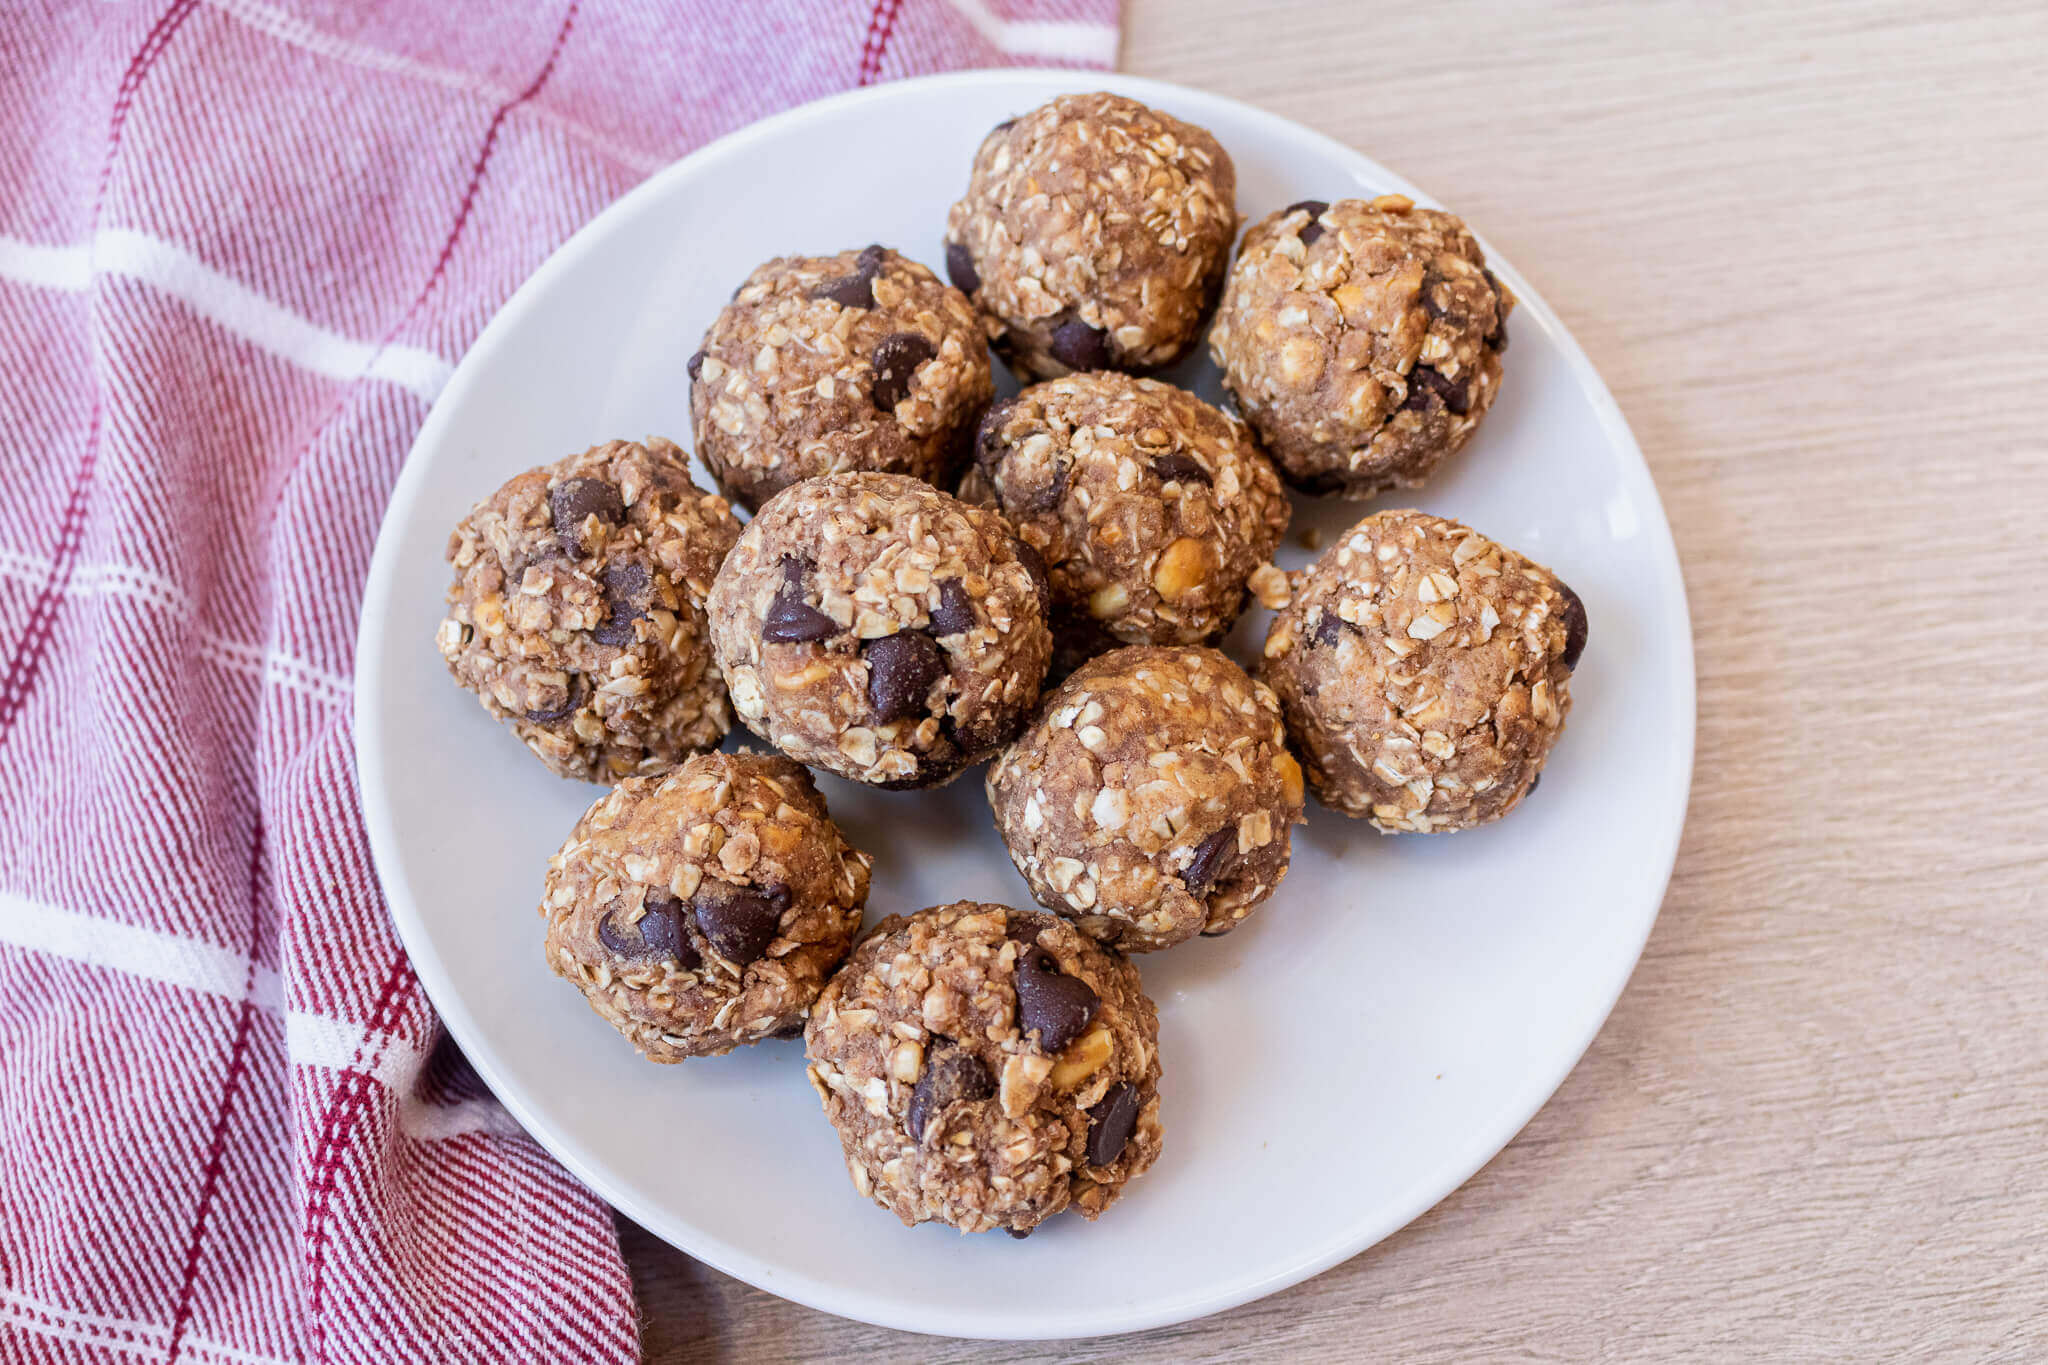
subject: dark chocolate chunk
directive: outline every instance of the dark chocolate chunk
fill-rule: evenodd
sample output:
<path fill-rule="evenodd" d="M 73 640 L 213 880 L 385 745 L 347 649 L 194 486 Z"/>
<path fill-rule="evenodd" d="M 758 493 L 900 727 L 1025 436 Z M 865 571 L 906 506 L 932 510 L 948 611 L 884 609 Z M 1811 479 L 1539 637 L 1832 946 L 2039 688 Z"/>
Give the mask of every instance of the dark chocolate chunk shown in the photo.
<path fill-rule="evenodd" d="M 1032 578 L 1037 589 L 1041 610 L 1049 610 L 1051 595 L 1048 567 L 1042 553 L 1030 543 L 1020 538 L 1017 542 L 1018 558 Z"/>
<path fill-rule="evenodd" d="M 979 289 L 981 282 L 969 249 L 962 243 L 949 242 L 946 246 L 945 258 L 948 276 L 954 287 L 970 295 Z"/>
<path fill-rule="evenodd" d="M 956 577 L 939 580 L 939 605 L 930 612 L 930 629 L 932 634 L 940 637 L 965 633 L 976 625 L 976 613 L 962 581 Z"/>
<path fill-rule="evenodd" d="M 1559 580 L 1556 585 L 1564 597 L 1563 619 L 1567 630 L 1566 645 L 1560 660 L 1568 670 L 1575 670 L 1587 641 L 1589 623 L 1583 602 L 1575 591 Z"/>
<path fill-rule="evenodd" d="M 847 308 L 869 309 L 873 307 L 872 281 L 882 266 L 882 248 L 876 244 L 863 249 L 857 258 L 855 270 L 850 274 L 825 281 L 812 290 L 809 297 L 813 299 L 829 299 Z"/>
<path fill-rule="evenodd" d="M 1507 313 L 1506 291 L 1490 268 L 1483 268 L 1482 273 L 1495 295 L 1496 321 L 1493 331 L 1484 339 L 1486 345 L 1497 352 L 1503 352 L 1508 348 Z"/>
<path fill-rule="evenodd" d="M 1119 1158 L 1134 1132 L 1139 1111 L 1138 1090 L 1133 1083 L 1126 1081 L 1113 1086 L 1089 1113 L 1091 1125 L 1086 1145 L 1086 1159 L 1090 1165 L 1100 1167 L 1111 1165 Z"/>
<path fill-rule="evenodd" d="M 995 464 L 1001 453 L 1001 430 L 1017 406 L 1018 398 L 1011 397 L 997 400 L 985 410 L 978 424 L 976 436 L 976 458 L 983 465 Z"/>
<path fill-rule="evenodd" d="M 1470 397 L 1468 385 L 1463 379 L 1453 380 L 1431 366 L 1417 364 L 1410 373 L 1408 393 L 1402 404 L 1403 408 L 1419 410 L 1426 408 L 1429 396 L 1433 394 L 1453 414 L 1463 416 L 1469 412 Z"/>
<path fill-rule="evenodd" d="M 607 480 L 590 477 L 577 477 L 564 480 L 553 487 L 549 499 L 553 527 L 565 550 L 575 554 L 585 553 L 580 533 L 588 518 L 594 516 L 606 524 L 615 526 L 624 523 L 626 511 L 619 489 Z"/>
<path fill-rule="evenodd" d="M 1181 452 L 1170 452 L 1153 458 L 1151 468 L 1163 482 L 1175 482 L 1212 484 L 1212 477 L 1200 463 L 1190 456 Z"/>
<path fill-rule="evenodd" d="M 1053 357 L 1068 368 L 1077 371 L 1099 370 L 1106 367 L 1110 360 L 1106 333 L 1078 318 L 1070 317 L 1055 327 L 1051 335 L 1049 348 Z"/>
<path fill-rule="evenodd" d="M 624 648 L 635 644 L 634 622 L 646 615 L 652 581 L 647 568 L 642 564 L 627 562 L 606 567 L 603 577 L 609 619 L 592 629 L 591 636 L 600 644 Z"/>
<path fill-rule="evenodd" d="M 804 595 L 805 566 L 795 558 L 785 557 L 782 561 L 784 581 L 765 613 L 761 636 L 762 642 L 770 644 L 807 643 L 824 640 L 840 633 L 841 627 L 832 618 L 808 603 Z"/>
<path fill-rule="evenodd" d="M 706 356 L 706 352 L 700 349 L 692 355 L 686 364 L 686 371 L 690 379 L 694 381 L 700 377 L 701 368 Z"/>
<path fill-rule="evenodd" d="M 944 653 L 929 635 L 915 631 L 904 631 L 869 642 L 862 651 L 869 668 L 868 697 L 874 721 L 880 724 L 927 712 L 930 689 L 946 672 Z"/>
<path fill-rule="evenodd" d="M 1325 609 L 1315 632 L 1314 644 L 1325 647 L 1333 647 L 1339 642 L 1346 624 L 1334 611 Z"/>
<path fill-rule="evenodd" d="M 887 336 L 876 346 L 871 359 L 873 378 L 870 393 L 874 407 L 885 412 L 890 411 L 909 394 L 916 369 L 936 356 L 936 348 L 928 338 L 916 332 L 899 332 Z"/>
<path fill-rule="evenodd" d="M 1029 1237 L 1034 1229 L 1025 1229 L 1005 1228 L 1006 1235 L 1015 1240 L 1023 1240 Z"/>
<path fill-rule="evenodd" d="M 987 1066 L 977 1057 L 956 1046 L 948 1046 L 931 1051 L 915 1085 L 908 1105 L 906 1131 L 914 1142 L 922 1144 L 927 1124 L 954 1103 L 984 1100 L 994 1095 L 996 1088 Z"/>
<path fill-rule="evenodd" d="M 779 884 L 763 888 L 741 887 L 706 877 L 690 903 L 699 930 L 715 952 L 732 963 L 743 966 L 760 958 L 777 934 L 782 914 L 792 902 L 789 887 Z"/>
<path fill-rule="evenodd" d="M 668 958 L 675 960 L 684 970 L 694 970 L 701 965 L 701 957 L 690 941 L 682 925 L 683 906 L 672 898 L 658 893 L 649 893 L 643 915 L 634 925 L 616 923 L 613 912 L 607 912 L 599 922 L 597 936 L 606 949 L 622 957 L 635 960 Z"/>
<path fill-rule="evenodd" d="M 1085 982 L 1061 972 L 1054 957 L 1042 948 L 1031 948 L 1018 957 L 1014 978 L 1019 1029 L 1026 1034 L 1037 1031 L 1039 1049 L 1048 1056 L 1060 1053 L 1086 1030 L 1099 1009 L 1099 997 Z"/>
<path fill-rule="evenodd" d="M 1235 827 L 1225 826 L 1204 838 L 1195 848 L 1193 857 L 1180 875 L 1190 895 L 1203 896 L 1223 875 L 1237 854 Z"/>
<path fill-rule="evenodd" d="M 1309 216 L 1308 220 L 1297 234 L 1304 247 L 1310 246 L 1324 234 L 1325 229 L 1317 219 L 1330 208 L 1326 201 L 1305 200 L 1289 205 L 1282 213 L 1291 213 L 1298 210 L 1305 210 Z"/>

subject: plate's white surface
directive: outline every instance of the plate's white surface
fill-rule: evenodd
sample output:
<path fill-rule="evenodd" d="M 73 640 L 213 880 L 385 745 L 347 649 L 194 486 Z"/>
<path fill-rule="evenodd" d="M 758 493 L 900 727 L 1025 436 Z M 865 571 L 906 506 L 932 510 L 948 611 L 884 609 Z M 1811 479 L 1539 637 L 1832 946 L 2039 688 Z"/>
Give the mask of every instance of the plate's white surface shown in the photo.
<path fill-rule="evenodd" d="M 1310 1276 L 1396 1230 L 1469 1177 L 1518 1131 L 1573 1067 L 1625 983 L 1659 907 L 1683 819 L 1693 747 L 1693 675 L 1687 610 L 1670 533 L 1640 453 L 1604 386 L 1547 306 L 1497 254 L 1491 264 L 1519 295 L 1502 393 L 1478 437 L 1413 504 L 1466 521 L 1557 569 L 1584 597 L 1592 624 L 1570 724 L 1534 797 L 1502 824 L 1454 836 L 1386 838 L 1313 806 L 1280 894 L 1235 934 L 1138 959 L 1161 1015 L 1167 1147 L 1155 1168 L 1098 1224 L 1060 1218 L 1026 1242 L 901 1226 L 854 1193 L 792 1041 L 667 1069 L 646 1064 L 542 964 L 537 898 L 545 861 L 598 790 L 552 778 L 445 673 L 435 648 L 448 530 L 470 505 L 511 474 L 613 436 L 690 438 L 684 363 L 733 286 L 765 257 L 885 242 L 942 270 L 942 223 L 986 128 L 1067 89 L 1118 89 L 1210 128 L 1234 157 L 1247 220 L 1295 200 L 1417 191 L 1353 151 L 1281 119 L 1218 97 L 1118 75 L 1020 71 L 928 78 L 831 99 L 752 126 L 659 174 L 583 229 L 518 292 L 466 357 L 423 429 L 390 503 L 368 583 L 357 669 L 358 752 L 368 828 L 397 927 L 453 1036 L 517 1118 L 598 1193 L 660 1236 L 730 1274 L 819 1309 L 900 1328 L 965 1336 L 1066 1337 L 1147 1328 L 1227 1308 Z M 823 778 L 830 806 L 853 842 L 877 856 L 869 918 L 962 897 L 1029 903 L 989 824 L 977 770 L 936 793 L 879 794 Z M 1368 507 L 1322 500 L 1296 515 L 1332 537 Z M 1199 355 L 1179 377 L 1215 400 L 1214 372 Z M 1267 619 L 1258 611 L 1235 638 L 1241 661 Z"/>

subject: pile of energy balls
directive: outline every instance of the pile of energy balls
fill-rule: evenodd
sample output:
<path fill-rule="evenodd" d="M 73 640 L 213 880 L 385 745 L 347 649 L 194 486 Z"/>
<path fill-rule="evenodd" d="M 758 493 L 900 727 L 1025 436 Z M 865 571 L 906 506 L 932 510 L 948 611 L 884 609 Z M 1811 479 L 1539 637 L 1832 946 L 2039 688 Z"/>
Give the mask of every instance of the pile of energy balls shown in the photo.
<path fill-rule="evenodd" d="M 558 774 L 612 785 L 551 860 L 543 898 L 547 961 L 650 1060 L 667 1063 L 802 1034 L 811 1076 L 859 1192 L 902 1218 L 1022 1236 L 1065 1208 L 1096 1217 L 1161 1151 L 1157 1016 L 1129 956 L 1231 931 L 1280 886 L 1306 793 L 1383 831 L 1448 832 L 1500 818 L 1530 791 L 1564 722 L 1588 623 L 1580 599 L 1548 569 L 1458 523 L 1408 510 L 1369 515 L 1298 575 L 1272 566 L 1296 489 L 1357 499 L 1420 482 L 1470 438 L 1498 392 L 1512 299 L 1459 219 L 1398 197 L 1290 204 L 1251 226 L 1237 252 L 1234 166 L 1211 135 L 1130 99 L 1067 95 L 991 130 L 944 228 L 948 282 L 885 246 L 768 261 L 743 281 L 687 365 L 695 448 L 726 496 L 700 490 L 673 443 L 615 441 L 513 478 L 459 523 L 447 551 L 456 572 L 438 642 L 452 673 Z M 935 787 L 982 761 L 993 819 L 1039 910 L 963 901 L 888 917 L 861 936 L 872 860 L 841 837 L 808 769 L 891 790 Z M 1205 328 L 1236 414 L 1144 375 L 1186 355 Z M 1215 648 L 1254 595 L 1277 612 L 1252 675 Z M 718 752 L 735 715 L 775 752 Z M 996 402 L 990 348 L 1029 386 Z"/>

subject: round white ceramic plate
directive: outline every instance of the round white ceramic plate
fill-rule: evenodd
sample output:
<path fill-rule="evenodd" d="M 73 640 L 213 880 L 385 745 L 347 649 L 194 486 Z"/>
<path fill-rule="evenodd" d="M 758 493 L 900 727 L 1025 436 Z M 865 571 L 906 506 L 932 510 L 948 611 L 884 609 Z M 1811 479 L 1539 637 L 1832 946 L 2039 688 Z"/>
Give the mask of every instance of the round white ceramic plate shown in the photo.
<path fill-rule="evenodd" d="M 391 910 L 423 981 L 457 1041 L 517 1119 L 593 1189 L 637 1222 L 715 1267 L 794 1301 L 882 1325 L 954 1336 L 1046 1338 L 1121 1332 L 1195 1318 L 1292 1285 L 1392 1233 L 1467 1179 L 1518 1131 L 1573 1067 L 1624 985 L 1654 919 L 1675 854 L 1689 787 L 1695 696 L 1687 610 L 1670 534 L 1640 452 L 1600 378 L 1531 285 L 1496 255 L 1491 263 L 1519 297 L 1501 397 L 1475 440 L 1425 492 L 1398 500 L 1456 517 L 1554 567 L 1583 595 L 1592 625 L 1569 726 L 1534 797 L 1499 825 L 1453 836 L 1387 838 L 1313 806 L 1284 886 L 1239 932 L 1139 959 L 1161 1017 L 1165 1154 L 1099 1223 L 1064 1216 L 1024 1242 L 899 1224 L 854 1193 L 793 1041 L 670 1068 L 647 1065 L 543 964 L 537 902 L 545 861 L 598 790 L 552 777 L 447 676 L 432 640 L 448 575 L 441 555 L 451 525 L 509 475 L 611 437 L 689 436 L 685 362 L 734 285 L 765 257 L 885 242 L 942 269 L 941 227 L 985 129 L 1066 90 L 1120 90 L 1211 129 L 1235 159 L 1247 219 L 1299 199 L 1421 193 L 1357 153 L 1278 117 L 1215 96 L 1124 76 L 1012 70 L 908 81 L 831 99 L 755 124 L 660 173 L 586 226 L 528 281 L 478 339 L 425 423 L 391 501 L 370 573 L 356 667 L 358 748 L 365 813 Z M 823 779 L 832 810 L 854 843 L 877 858 L 869 918 L 956 899 L 1029 901 L 989 824 L 978 770 L 935 792 L 890 795 Z M 1333 537 L 1367 506 L 1303 502 L 1295 521 Z M 1178 378 L 1215 400 L 1214 369 L 1197 356 Z M 1234 637 L 1241 660 L 1265 628 L 1261 612 Z"/>

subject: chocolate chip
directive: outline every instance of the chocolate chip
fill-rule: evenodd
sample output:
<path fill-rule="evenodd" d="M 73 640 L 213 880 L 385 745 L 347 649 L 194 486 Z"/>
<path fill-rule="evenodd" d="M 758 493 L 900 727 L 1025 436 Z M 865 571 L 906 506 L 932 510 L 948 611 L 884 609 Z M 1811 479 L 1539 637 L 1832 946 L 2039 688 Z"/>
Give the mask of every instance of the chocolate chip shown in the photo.
<path fill-rule="evenodd" d="M 1282 213 L 1291 213 L 1298 210 L 1306 211 L 1309 216 L 1308 220 L 1298 233 L 1299 239 L 1304 247 L 1310 246 L 1324 234 L 1325 229 L 1318 219 L 1330 207 L 1326 201 L 1305 200 L 1289 205 Z"/>
<path fill-rule="evenodd" d="M 1086 1159 L 1090 1165 L 1100 1167 L 1111 1165 L 1119 1158 L 1134 1132 L 1139 1110 L 1138 1091 L 1133 1083 L 1126 1081 L 1113 1086 L 1093 1109 L 1089 1110 L 1091 1125 L 1086 1145 Z"/>
<path fill-rule="evenodd" d="M 1059 461 L 1053 466 L 1050 480 L 1030 491 L 1029 497 L 1022 500 L 1021 510 L 1028 513 L 1040 513 L 1052 511 L 1060 506 L 1068 489 L 1071 477 L 1071 461 Z"/>
<path fill-rule="evenodd" d="M 1030 948 L 1019 956 L 1014 977 L 1019 1030 L 1027 1034 L 1037 1031 L 1039 1049 L 1046 1055 L 1057 1055 L 1084 1032 L 1095 1017 L 1099 1006 L 1098 994 L 1084 982 L 1061 972 L 1054 957 L 1042 948 Z"/>
<path fill-rule="evenodd" d="M 948 276 L 953 285 L 964 293 L 972 294 L 980 288 L 981 281 L 971 253 L 964 243 L 949 242 L 946 246 L 945 258 Z"/>
<path fill-rule="evenodd" d="M 1408 393 L 1402 405 L 1403 409 L 1422 410 L 1426 408 L 1429 394 L 1434 394 L 1451 413 L 1462 416 L 1469 412 L 1469 390 L 1466 381 L 1450 379 L 1431 366 L 1418 364 L 1410 372 Z"/>
<path fill-rule="evenodd" d="M 1174 482 L 1212 484 L 1212 477 L 1202 465 L 1190 456 L 1181 452 L 1171 452 L 1154 458 L 1150 467 L 1163 482 Z"/>
<path fill-rule="evenodd" d="M 1485 339 L 1485 344 L 1497 352 L 1504 352 L 1508 347 L 1506 291 L 1490 268 L 1482 268 L 1482 274 L 1495 294 L 1496 320 L 1494 329 Z"/>
<path fill-rule="evenodd" d="M 605 599 L 610 618 L 591 630 L 592 638 L 601 644 L 624 648 L 636 643 L 633 623 L 646 614 L 651 581 L 647 567 L 637 563 L 623 563 L 610 566 L 604 570 Z"/>
<path fill-rule="evenodd" d="M 1567 634 L 1565 648 L 1560 660 L 1568 670 L 1575 670 L 1587 641 L 1589 624 L 1583 601 L 1573 589 L 1560 581 L 1556 584 L 1565 599 L 1563 614 Z"/>
<path fill-rule="evenodd" d="M 597 937 L 606 949 L 622 957 L 635 960 L 668 958 L 675 960 L 684 970 L 694 970 L 701 965 L 701 956 L 689 940 L 682 926 L 682 905 L 673 899 L 656 893 L 648 895 L 643 916 L 633 925 L 616 923 L 613 911 L 608 913 L 599 921 Z"/>
<path fill-rule="evenodd" d="M 1028 948 L 1036 943 L 1039 929 L 1033 918 L 1023 912 L 1011 911 L 1006 915 L 1005 934 L 1006 938 Z"/>
<path fill-rule="evenodd" d="M 999 457 L 1001 448 L 1001 430 L 1016 408 L 1018 400 L 1014 397 L 1000 399 L 985 410 L 978 424 L 976 436 L 976 452 L 978 461 L 985 465 L 994 464 Z"/>
<path fill-rule="evenodd" d="M 808 643 L 823 640 L 840 633 L 841 627 L 829 616 L 805 601 L 804 584 L 805 565 L 793 558 L 786 557 L 781 561 L 785 580 L 765 613 L 761 636 L 762 642 L 771 644 Z"/>
<path fill-rule="evenodd" d="M 1314 644 L 1325 647 L 1334 647 L 1341 637 L 1346 624 L 1335 612 L 1325 609 L 1314 635 Z"/>
<path fill-rule="evenodd" d="M 912 379 L 917 368 L 936 356 L 936 349 L 931 341 L 920 333 L 900 332 L 885 337 L 876 347 L 870 359 L 874 375 L 870 392 L 873 404 L 880 411 L 890 411 L 909 394 Z"/>
<path fill-rule="evenodd" d="M 931 637 L 919 631 L 904 631 L 869 642 L 862 651 L 869 668 L 868 697 L 874 722 L 882 724 L 927 711 L 930 689 L 947 672 L 944 653 Z"/>
<path fill-rule="evenodd" d="M 939 605 L 930 612 L 930 632 L 937 637 L 965 633 L 976 625 L 976 613 L 962 581 L 956 577 L 939 580 Z"/>
<path fill-rule="evenodd" d="M 1016 1240 L 1023 1240 L 1029 1237 L 1034 1229 L 1024 1229 L 1006 1228 L 1004 1230 L 1007 1236 Z"/>
<path fill-rule="evenodd" d="M 1051 591 L 1048 568 L 1042 553 L 1030 543 L 1020 538 L 1017 542 L 1018 558 L 1032 578 L 1037 589 L 1041 610 L 1049 610 Z"/>
<path fill-rule="evenodd" d="M 706 356 L 706 352 L 700 349 L 692 355 L 686 364 L 686 371 L 690 379 L 694 381 L 699 378 L 702 366 Z"/>
<path fill-rule="evenodd" d="M 1018 122 L 1015 116 L 1002 120 L 991 129 L 991 133 L 1000 133 L 1006 131 Z"/>
<path fill-rule="evenodd" d="M 565 688 L 563 700 L 557 706 L 528 709 L 524 714 L 527 720 L 539 723 L 551 723 L 565 718 L 579 709 L 587 696 L 589 688 L 587 680 L 580 674 L 571 674 Z"/>
<path fill-rule="evenodd" d="M 554 529 L 565 550 L 578 554 L 584 553 L 581 536 L 583 525 L 592 516 L 609 525 L 621 525 L 625 519 L 625 507 L 619 489 L 607 480 L 590 477 L 577 477 L 564 480 L 554 486 L 549 495 L 551 516 Z"/>
<path fill-rule="evenodd" d="M 743 966 L 760 958 L 777 934 L 781 917 L 792 902 L 789 887 L 777 884 L 766 888 L 741 887 L 706 877 L 691 902 L 697 926 L 713 950 L 732 963 Z"/>
<path fill-rule="evenodd" d="M 1443 319 L 1446 315 L 1446 309 L 1437 302 L 1436 293 L 1437 286 L 1447 283 L 1443 276 L 1433 271 L 1426 270 L 1419 289 L 1418 298 L 1425 313 L 1433 319 Z"/>
<path fill-rule="evenodd" d="M 1050 352 L 1055 359 L 1076 372 L 1103 369 L 1110 363 L 1106 332 L 1077 318 L 1069 318 L 1054 328 L 1050 340 Z"/>
<path fill-rule="evenodd" d="M 883 265 L 883 248 L 872 244 L 859 254 L 853 273 L 828 280 L 815 287 L 808 296 L 813 299 L 828 299 L 848 308 L 868 309 L 873 307 L 872 281 Z"/>
<path fill-rule="evenodd" d="M 1220 878 L 1236 855 L 1236 833 L 1233 826 L 1225 826 L 1206 837 L 1196 846 L 1193 856 L 1180 876 L 1190 895 L 1203 896 Z"/>
<path fill-rule="evenodd" d="M 954 1103 L 984 1100 L 995 1094 L 995 1084 L 987 1067 L 980 1059 L 956 1046 L 948 1046 L 930 1053 L 915 1085 L 908 1105 L 906 1131 L 913 1141 L 922 1144 L 927 1124 Z"/>

